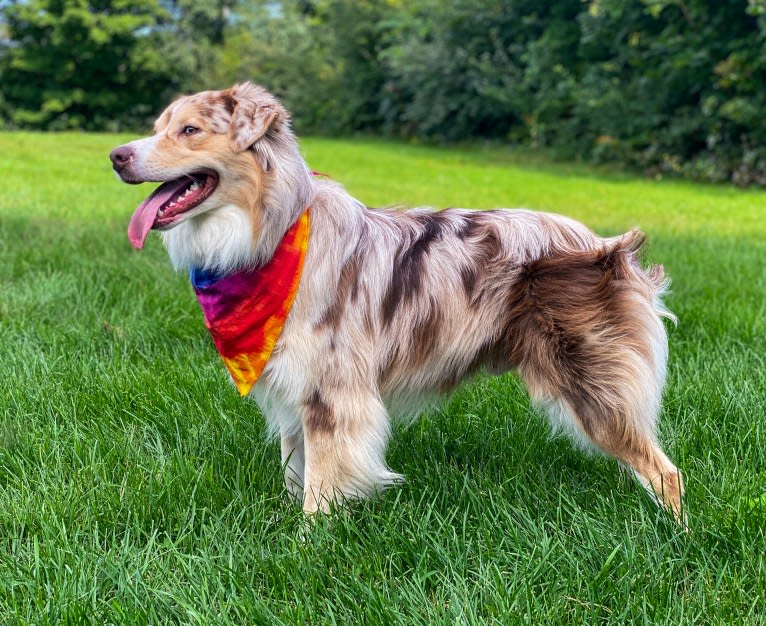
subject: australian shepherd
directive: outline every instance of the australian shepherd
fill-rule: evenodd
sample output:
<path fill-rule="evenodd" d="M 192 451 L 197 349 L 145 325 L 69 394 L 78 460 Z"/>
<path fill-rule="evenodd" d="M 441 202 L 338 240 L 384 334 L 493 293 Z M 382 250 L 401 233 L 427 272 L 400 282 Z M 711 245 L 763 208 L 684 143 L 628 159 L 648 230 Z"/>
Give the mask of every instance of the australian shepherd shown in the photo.
<path fill-rule="evenodd" d="M 348 194 L 339 183 L 313 174 L 302 157 L 284 107 L 265 89 L 247 82 L 222 91 L 208 91 L 176 99 L 156 120 L 153 135 L 118 147 L 110 155 L 115 172 L 127 183 L 163 182 L 135 213 L 128 229 L 133 246 L 141 247 L 150 230 L 159 230 L 174 267 L 216 279 L 273 265 L 282 244 L 305 214 L 311 215 L 296 285 L 274 344 L 256 382 L 245 390 L 261 407 L 271 430 L 280 437 L 286 484 L 308 513 L 328 510 L 333 503 L 368 495 L 401 478 L 386 465 L 385 452 L 391 429 L 389 413 L 412 415 L 474 373 L 516 371 L 554 430 L 564 431 L 585 448 L 603 452 L 631 469 L 640 483 L 675 516 L 681 518 L 682 478 L 657 442 L 656 425 L 666 373 L 667 339 L 662 317 L 673 318 L 661 301 L 667 283 L 660 265 L 643 270 L 637 257 L 645 236 L 636 231 L 605 239 L 568 217 L 526 210 L 372 210 Z"/>

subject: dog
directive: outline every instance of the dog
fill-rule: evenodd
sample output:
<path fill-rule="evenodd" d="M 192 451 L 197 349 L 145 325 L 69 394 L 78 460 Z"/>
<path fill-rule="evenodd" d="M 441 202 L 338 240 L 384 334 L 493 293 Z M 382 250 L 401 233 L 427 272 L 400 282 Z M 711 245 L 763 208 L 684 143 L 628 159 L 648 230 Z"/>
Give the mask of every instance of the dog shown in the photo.
<path fill-rule="evenodd" d="M 554 431 L 564 431 L 581 447 L 602 452 L 630 469 L 655 500 L 681 519 L 683 484 L 681 474 L 657 443 L 656 424 L 665 380 L 668 345 L 663 318 L 675 319 L 662 302 L 668 283 L 661 265 L 643 269 L 637 258 L 645 236 L 637 230 L 605 239 L 568 217 L 520 209 L 479 210 L 371 209 L 349 195 L 339 183 L 312 173 L 300 153 L 286 110 L 270 92 L 250 82 L 219 90 L 178 97 L 156 120 L 153 135 L 115 148 L 109 155 L 117 175 L 126 183 L 163 182 L 136 211 L 127 230 L 133 246 L 140 249 L 150 230 L 159 230 L 174 268 L 189 271 L 209 329 L 239 390 L 259 403 L 272 433 L 280 437 L 286 488 L 301 502 L 305 513 L 325 512 L 348 499 L 365 497 L 402 478 L 387 467 L 385 452 L 390 433 L 390 412 L 411 417 L 481 369 L 497 374 L 514 369 L 526 385 L 532 402 L 545 412 Z M 249 330 L 241 322 L 254 316 L 264 318 L 271 331 Z M 219 308 L 230 309 L 218 320 Z"/>

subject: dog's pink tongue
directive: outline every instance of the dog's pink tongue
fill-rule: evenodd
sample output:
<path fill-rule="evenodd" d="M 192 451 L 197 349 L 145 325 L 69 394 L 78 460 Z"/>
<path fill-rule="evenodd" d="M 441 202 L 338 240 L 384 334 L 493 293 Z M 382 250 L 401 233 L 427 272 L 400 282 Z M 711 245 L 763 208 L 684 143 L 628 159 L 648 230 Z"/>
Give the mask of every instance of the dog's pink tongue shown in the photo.
<path fill-rule="evenodd" d="M 128 227 L 128 236 L 132 246 L 136 249 L 142 249 L 145 241 L 157 218 L 158 212 L 167 201 L 182 190 L 188 183 L 188 179 L 182 178 L 166 182 L 159 187 L 145 200 L 138 206 L 131 218 Z"/>

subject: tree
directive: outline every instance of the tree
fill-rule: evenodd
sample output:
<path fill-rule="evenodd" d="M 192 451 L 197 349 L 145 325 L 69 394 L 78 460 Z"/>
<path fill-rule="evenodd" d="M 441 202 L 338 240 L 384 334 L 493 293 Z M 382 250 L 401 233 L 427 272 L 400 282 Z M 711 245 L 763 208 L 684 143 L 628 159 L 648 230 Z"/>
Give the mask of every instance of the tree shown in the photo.
<path fill-rule="evenodd" d="M 114 128 L 142 124 L 163 106 L 169 97 L 183 87 L 199 65 L 192 46 L 184 46 L 173 30 L 173 20 L 183 17 L 182 7 L 153 0 L 30 0 L 11 3 L 5 10 L 7 36 L 0 54 L 1 100 L 5 102 L 6 116 L 12 126 L 54 129 L 74 128 L 93 129 Z"/>
<path fill-rule="evenodd" d="M 559 0 L 555 2 L 540 2 L 533 0 L 419 0 L 409 4 L 411 10 L 403 19 L 392 43 L 382 55 L 389 68 L 388 92 L 397 100 L 397 106 L 389 106 L 389 116 L 396 116 L 410 133 L 442 140 L 458 140 L 471 137 L 533 136 L 544 118 L 566 116 L 572 104 L 566 88 L 571 85 L 579 35 L 576 18 L 583 5 L 579 0 Z"/>
<path fill-rule="evenodd" d="M 221 86 L 236 80 L 254 80 L 262 83 L 281 98 L 292 112 L 299 128 L 325 133 L 343 133 L 380 130 L 383 119 L 381 104 L 385 81 L 385 68 L 378 57 L 388 41 L 386 34 L 391 28 L 392 18 L 401 11 L 397 0 L 284 0 L 241 3 L 232 17 L 216 64 L 205 71 L 208 84 Z"/>

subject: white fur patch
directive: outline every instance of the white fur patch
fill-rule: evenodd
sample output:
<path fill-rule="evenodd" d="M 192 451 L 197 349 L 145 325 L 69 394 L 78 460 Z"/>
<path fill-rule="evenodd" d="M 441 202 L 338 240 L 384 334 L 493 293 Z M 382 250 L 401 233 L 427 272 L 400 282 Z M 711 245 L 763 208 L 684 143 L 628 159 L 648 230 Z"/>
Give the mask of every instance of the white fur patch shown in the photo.
<path fill-rule="evenodd" d="M 255 254 L 252 222 L 245 211 L 234 205 L 226 205 L 219 208 L 211 210 L 189 219 L 162 233 L 162 238 L 175 270 L 186 270 L 194 268 L 223 272 L 231 271 L 248 265 Z"/>

